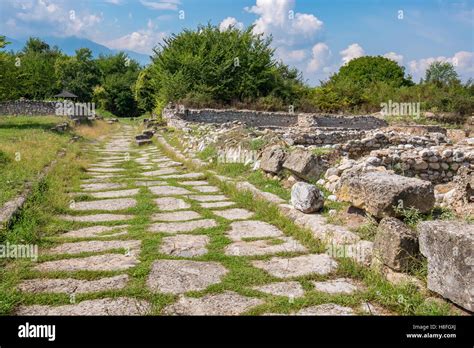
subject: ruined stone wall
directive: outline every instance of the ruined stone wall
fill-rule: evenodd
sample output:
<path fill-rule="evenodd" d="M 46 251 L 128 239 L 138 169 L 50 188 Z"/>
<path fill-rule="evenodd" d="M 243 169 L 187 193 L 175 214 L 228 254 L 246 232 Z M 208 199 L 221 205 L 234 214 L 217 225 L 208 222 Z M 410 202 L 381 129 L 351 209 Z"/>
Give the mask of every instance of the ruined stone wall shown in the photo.
<path fill-rule="evenodd" d="M 175 117 L 188 122 L 212 123 L 223 124 L 237 121 L 252 127 L 290 127 L 311 128 L 354 129 L 367 130 L 388 126 L 385 121 L 373 116 L 362 115 L 358 116 L 351 116 L 331 115 L 325 114 L 321 115 L 317 114 L 297 114 L 285 112 L 270 112 L 250 110 L 220 109 L 166 109 L 163 113 L 164 117 L 168 119 L 173 119 L 173 113 Z"/>
<path fill-rule="evenodd" d="M 38 101 L 22 100 L 17 101 L 12 101 L 4 102 L 0 103 L 0 115 L 55 115 L 55 108 L 56 102 L 52 101 Z"/>

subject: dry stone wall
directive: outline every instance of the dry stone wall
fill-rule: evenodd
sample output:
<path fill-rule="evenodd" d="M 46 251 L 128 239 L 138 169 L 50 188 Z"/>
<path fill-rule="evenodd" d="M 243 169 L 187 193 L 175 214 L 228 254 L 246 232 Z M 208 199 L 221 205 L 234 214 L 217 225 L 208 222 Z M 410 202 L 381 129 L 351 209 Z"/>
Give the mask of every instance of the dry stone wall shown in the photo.
<path fill-rule="evenodd" d="M 55 115 L 56 107 L 55 109 L 56 102 L 52 101 L 38 101 L 22 100 L 17 101 L 11 101 L 0 103 L 0 115 Z"/>

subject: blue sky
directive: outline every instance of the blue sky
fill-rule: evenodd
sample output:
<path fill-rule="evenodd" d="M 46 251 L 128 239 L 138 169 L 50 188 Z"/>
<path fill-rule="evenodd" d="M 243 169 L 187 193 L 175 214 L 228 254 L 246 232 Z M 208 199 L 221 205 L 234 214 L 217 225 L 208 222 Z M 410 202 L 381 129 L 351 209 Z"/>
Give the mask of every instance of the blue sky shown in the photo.
<path fill-rule="evenodd" d="M 300 69 L 308 82 L 315 85 L 352 59 L 364 55 L 384 55 L 399 62 L 417 80 L 423 76 L 427 66 L 435 60 L 450 61 L 464 80 L 474 76 L 474 0 L 258 0 L 25 0 L 0 0 L 0 33 L 13 38 L 23 38 L 31 35 L 40 36 L 76 36 L 86 38 L 115 49 L 127 49 L 142 53 L 150 54 L 153 47 L 166 36 L 180 31 L 184 28 L 194 28 L 209 21 L 225 30 L 230 24 L 241 28 L 255 23 L 255 32 L 273 36 L 277 56 L 286 63 Z"/>

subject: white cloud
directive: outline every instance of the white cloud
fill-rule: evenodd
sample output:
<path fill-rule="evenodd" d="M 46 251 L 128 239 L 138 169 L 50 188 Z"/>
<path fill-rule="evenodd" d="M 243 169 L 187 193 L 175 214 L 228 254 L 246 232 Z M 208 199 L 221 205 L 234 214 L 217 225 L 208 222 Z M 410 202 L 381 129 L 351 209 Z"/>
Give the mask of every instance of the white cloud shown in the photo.
<path fill-rule="evenodd" d="M 307 56 L 307 50 L 303 49 L 300 49 L 290 50 L 283 47 L 278 47 L 276 50 L 276 54 L 280 60 L 281 59 L 284 62 L 288 64 L 289 63 L 297 63 L 301 62 L 305 60 Z"/>
<path fill-rule="evenodd" d="M 116 5 L 120 5 L 122 4 L 122 0 L 105 0 L 105 2 L 111 4 Z"/>
<path fill-rule="evenodd" d="M 248 13 L 253 13 L 259 16 L 254 23 L 255 27 L 254 32 L 258 34 L 272 35 L 277 45 L 283 44 L 287 45 L 291 45 L 297 42 L 301 42 L 314 37 L 316 33 L 320 31 L 324 23 L 312 14 L 298 13 L 294 12 L 295 0 L 256 0 L 256 5 L 244 8 Z"/>
<path fill-rule="evenodd" d="M 219 28 L 220 31 L 224 31 L 230 28 L 231 27 L 241 30 L 244 28 L 244 24 L 243 23 L 238 21 L 236 18 L 232 17 L 227 17 L 220 23 Z"/>
<path fill-rule="evenodd" d="M 359 44 L 355 43 L 354 43 L 350 45 L 345 49 L 341 51 L 340 52 L 340 56 L 341 54 L 343 64 L 346 64 L 353 59 L 358 58 L 365 55 L 365 53 L 363 49 Z"/>
<path fill-rule="evenodd" d="M 396 62 L 401 65 L 403 64 L 403 55 L 396 54 L 395 52 L 388 52 L 383 55 L 383 57 L 390 59 Z"/>
<path fill-rule="evenodd" d="M 446 62 L 450 63 L 454 65 L 456 70 L 461 76 L 470 74 L 474 73 L 474 52 L 463 51 L 459 51 L 451 57 L 442 56 L 425 58 L 408 62 L 408 67 L 411 73 L 416 80 L 424 76 L 427 69 L 433 62 Z"/>
<path fill-rule="evenodd" d="M 329 63 L 329 60 L 331 56 L 331 52 L 328 46 L 324 43 L 319 43 L 314 45 L 312 49 L 312 57 L 308 64 L 307 69 L 308 72 L 314 72 L 319 71 L 326 67 Z"/>
<path fill-rule="evenodd" d="M 168 10 L 177 11 L 178 9 L 178 5 L 182 4 L 181 3 L 180 0 L 164 0 L 152 1 L 140 0 L 141 4 L 146 7 L 150 9 L 157 10 Z"/>
<path fill-rule="evenodd" d="M 138 30 L 115 39 L 104 42 L 105 45 L 111 48 L 117 49 L 130 50 L 145 54 L 152 54 L 152 50 L 158 43 L 162 41 L 166 34 L 164 32 L 160 32 L 155 29 L 157 29 L 155 24 L 152 20 L 148 20 L 146 29 Z"/>

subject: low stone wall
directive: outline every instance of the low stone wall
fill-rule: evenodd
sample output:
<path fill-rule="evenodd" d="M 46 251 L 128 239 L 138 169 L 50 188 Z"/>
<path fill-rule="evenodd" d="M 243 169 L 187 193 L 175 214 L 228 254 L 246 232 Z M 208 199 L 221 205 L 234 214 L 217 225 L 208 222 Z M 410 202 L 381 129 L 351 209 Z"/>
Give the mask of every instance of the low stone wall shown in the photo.
<path fill-rule="evenodd" d="M 283 135 L 286 142 L 291 145 L 331 145 L 345 143 L 351 140 L 360 139 L 365 136 L 365 131 L 351 130 L 328 130 L 318 129 L 311 132 L 301 131 L 299 130 L 291 131 Z"/>
<path fill-rule="evenodd" d="M 364 115 L 356 116 L 347 116 L 323 114 L 300 114 L 284 112 L 270 112 L 250 110 L 220 109 L 174 109 L 170 108 L 163 111 L 163 117 L 169 120 L 177 118 L 187 122 L 212 123 L 222 124 L 226 123 L 239 122 L 248 126 L 255 127 L 281 127 L 318 128 L 331 128 L 335 130 L 351 129 L 368 130 L 387 126 L 386 121 L 373 116 Z"/>
<path fill-rule="evenodd" d="M 12 101 L 4 102 L 0 103 L 0 115 L 55 115 L 56 110 L 55 106 L 57 102 L 51 101 L 39 101 L 21 100 L 19 101 Z"/>

